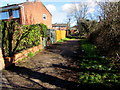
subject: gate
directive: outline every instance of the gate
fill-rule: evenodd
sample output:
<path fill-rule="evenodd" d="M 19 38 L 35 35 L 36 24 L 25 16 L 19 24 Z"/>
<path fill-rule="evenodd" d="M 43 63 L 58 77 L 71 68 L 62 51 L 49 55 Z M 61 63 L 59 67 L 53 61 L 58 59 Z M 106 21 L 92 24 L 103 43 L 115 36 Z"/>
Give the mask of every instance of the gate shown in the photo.
<path fill-rule="evenodd" d="M 47 45 L 48 45 L 52 44 L 56 42 L 56 31 L 53 29 L 48 29 L 47 34 L 48 38 L 47 36 Z"/>

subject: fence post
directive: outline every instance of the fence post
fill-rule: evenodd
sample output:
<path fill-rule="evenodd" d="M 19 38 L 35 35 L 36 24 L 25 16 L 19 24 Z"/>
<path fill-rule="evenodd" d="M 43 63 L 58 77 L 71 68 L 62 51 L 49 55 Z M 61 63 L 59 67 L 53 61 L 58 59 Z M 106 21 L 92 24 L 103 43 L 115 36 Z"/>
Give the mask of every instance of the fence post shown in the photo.
<path fill-rule="evenodd" d="M 43 47 L 44 49 L 42 37 L 40 37 L 40 44 L 43 50 Z"/>
<path fill-rule="evenodd" d="M 0 29 L 0 71 L 5 68 L 5 65 L 2 53 L 2 48 L 1 50 L 2 46 L 2 33 Z"/>
<path fill-rule="evenodd" d="M 5 66 L 4 61 L 1 48 L 1 44 L 0 46 L 0 72 Z"/>

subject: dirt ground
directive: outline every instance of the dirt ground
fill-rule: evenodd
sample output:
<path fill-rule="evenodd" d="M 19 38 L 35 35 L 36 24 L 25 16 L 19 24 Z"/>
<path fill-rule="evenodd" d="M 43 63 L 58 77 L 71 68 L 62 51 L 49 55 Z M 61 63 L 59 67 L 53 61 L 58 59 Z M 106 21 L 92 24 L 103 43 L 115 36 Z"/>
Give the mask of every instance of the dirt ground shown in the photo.
<path fill-rule="evenodd" d="M 16 65 L 14 68 L 7 70 L 3 70 L 3 74 L 9 83 L 9 85 L 6 85 L 4 82 L 2 90 L 8 89 L 9 88 L 11 90 L 29 90 L 27 89 L 36 90 L 71 90 L 75 90 L 79 89 L 78 78 L 78 73 L 79 65 L 78 61 L 77 61 L 80 56 L 81 55 L 82 55 L 79 49 L 79 40 L 70 40 L 72 41 L 68 41 L 61 43 L 57 43 L 53 45 L 51 45 L 41 52 L 38 53 L 34 56 L 25 60 L 19 61 L 21 62 L 16 63 Z"/>

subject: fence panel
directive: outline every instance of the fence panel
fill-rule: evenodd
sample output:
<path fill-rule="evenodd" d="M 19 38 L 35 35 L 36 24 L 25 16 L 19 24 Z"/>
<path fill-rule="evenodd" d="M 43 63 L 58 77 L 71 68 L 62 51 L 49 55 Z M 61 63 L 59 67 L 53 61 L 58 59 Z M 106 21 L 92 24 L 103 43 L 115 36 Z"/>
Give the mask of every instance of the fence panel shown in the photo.
<path fill-rule="evenodd" d="M 66 31 L 65 30 L 61 30 L 61 39 L 67 38 L 66 37 Z"/>
<path fill-rule="evenodd" d="M 56 41 L 63 39 L 66 37 L 66 31 L 64 30 L 56 30 Z"/>

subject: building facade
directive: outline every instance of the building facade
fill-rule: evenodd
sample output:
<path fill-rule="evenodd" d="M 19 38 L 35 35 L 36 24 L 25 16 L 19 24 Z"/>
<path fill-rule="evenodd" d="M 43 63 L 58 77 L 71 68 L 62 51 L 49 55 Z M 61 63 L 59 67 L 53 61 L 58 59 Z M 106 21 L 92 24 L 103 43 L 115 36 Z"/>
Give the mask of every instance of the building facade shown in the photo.
<path fill-rule="evenodd" d="M 67 30 L 68 28 L 68 24 L 52 24 L 52 28 L 56 30 Z"/>
<path fill-rule="evenodd" d="M 51 30 L 52 26 L 52 15 L 48 10 L 43 4 L 42 2 L 38 0 L 32 1 L 27 0 L 26 2 L 18 4 L 8 5 L 0 8 L 1 20 L 12 20 L 10 19 L 18 21 L 19 23 L 25 25 L 38 24 L 42 23 L 48 26 L 48 28 L 50 28 Z"/>

